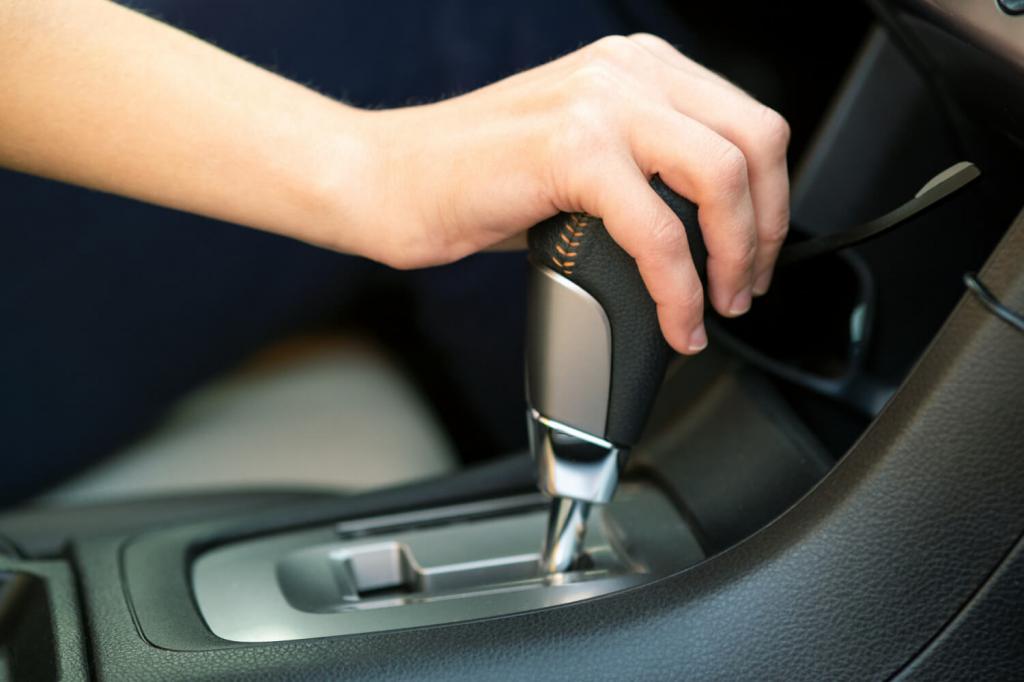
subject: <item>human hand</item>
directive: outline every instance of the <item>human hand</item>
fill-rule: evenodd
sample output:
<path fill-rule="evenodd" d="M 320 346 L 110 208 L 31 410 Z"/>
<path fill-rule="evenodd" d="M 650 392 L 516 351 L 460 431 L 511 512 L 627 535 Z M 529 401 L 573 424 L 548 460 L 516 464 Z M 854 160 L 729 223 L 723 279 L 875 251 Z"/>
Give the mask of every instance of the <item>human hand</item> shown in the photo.
<path fill-rule="evenodd" d="M 404 268 L 440 264 L 522 236 L 530 226 L 563 210 L 601 216 L 611 236 L 636 260 L 669 344 L 683 353 L 704 347 L 703 295 L 679 220 L 647 184 L 653 174 L 699 206 L 712 304 L 723 315 L 743 314 L 755 294 L 765 292 L 788 222 L 787 125 L 780 116 L 650 34 L 607 37 L 552 62 L 444 102 L 384 111 L 368 111 L 346 106 L 113 2 L 85 1 L 71 4 L 30 2 L 6 4 L 0 37 L 0 84 L 7 96 L 0 98 L 0 165 L 280 234 Z"/>
<path fill-rule="evenodd" d="M 766 292 L 777 255 L 788 228 L 787 125 L 782 117 L 651 34 L 607 37 L 557 60 L 470 93 L 434 104 L 367 113 L 364 123 L 376 159 L 372 193 L 379 195 L 370 217 L 361 218 L 360 243 L 352 244 L 352 232 L 337 246 L 403 269 L 449 262 L 523 234 L 532 225 L 560 211 L 583 212 L 603 218 L 611 236 L 637 261 L 642 277 L 657 307 L 662 330 L 669 344 L 682 353 L 696 353 L 707 344 L 703 323 L 703 294 L 679 220 L 647 184 L 655 173 L 677 192 L 697 203 L 708 254 L 708 281 L 712 305 L 724 316 L 739 316 L 750 307 L 752 296 Z"/>

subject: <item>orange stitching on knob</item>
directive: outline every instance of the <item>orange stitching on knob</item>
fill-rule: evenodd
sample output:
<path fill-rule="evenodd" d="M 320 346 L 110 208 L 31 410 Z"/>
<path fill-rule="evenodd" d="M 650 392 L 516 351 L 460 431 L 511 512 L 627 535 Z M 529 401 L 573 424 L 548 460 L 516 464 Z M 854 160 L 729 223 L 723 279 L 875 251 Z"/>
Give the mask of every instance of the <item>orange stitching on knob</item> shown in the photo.
<path fill-rule="evenodd" d="M 571 247 L 579 247 L 579 241 L 571 241 L 569 237 L 565 234 L 561 234 L 560 236 L 563 241 Z"/>
<path fill-rule="evenodd" d="M 573 237 L 578 239 L 584 236 L 585 228 L 591 225 L 592 217 L 584 213 L 575 213 L 570 215 L 568 220 L 562 227 L 563 231 L 559 235 L 560 239 L 571 248 L 580 247 L 580 241 L 573 241 Z M 551 259 L 564 275 L 572 275 L 576 260 L 561 260 L 552 254 Z M 562 245 L 555 243 L 555 250 L 565 258 L 577 258 L 577 251 L 567 251 Z"/>

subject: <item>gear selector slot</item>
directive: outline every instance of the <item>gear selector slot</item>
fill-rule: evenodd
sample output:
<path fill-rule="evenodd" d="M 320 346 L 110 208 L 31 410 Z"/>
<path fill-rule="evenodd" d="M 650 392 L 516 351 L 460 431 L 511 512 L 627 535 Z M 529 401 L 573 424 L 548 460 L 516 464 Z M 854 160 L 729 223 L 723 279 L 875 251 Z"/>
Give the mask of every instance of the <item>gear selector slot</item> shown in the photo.
<path fill-rule="evenodd" d="M 625 484 L 613 502 L 595 516 L 585 547 L 586 559 L 577 570 L 552 576 L 540 568 L 540 542 L 547 519 L 543 497 L 537 495 L 340 523 L 335 528 L 307 530 L 241 541 L 211 549 L 197 557 L 192 569 L 194 598 L 211 631 L 225 640 L 252 642 L 299 639 L 413 627 L 504 615 L 574 602 L 621 590 L 683 568 L 703 558 L 696 539 L 668 501 L 651 488 Z"/>

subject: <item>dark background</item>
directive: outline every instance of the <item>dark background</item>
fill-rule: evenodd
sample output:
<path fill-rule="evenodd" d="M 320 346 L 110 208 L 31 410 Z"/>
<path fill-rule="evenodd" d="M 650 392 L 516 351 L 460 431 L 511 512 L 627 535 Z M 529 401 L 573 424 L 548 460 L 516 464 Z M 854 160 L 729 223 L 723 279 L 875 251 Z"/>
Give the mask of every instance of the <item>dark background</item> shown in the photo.
<path fill-rule="evenodd" d="M 0 477 L 0 504 L 24 498 L 131 441 L 153 425 L 176 399 L 275 340 L 303 331 L 355 326 L 381 339 L 408 368 L 448 428 L 464 461 L 523 447 L 522 346 L 524 261 L 520 254 L 483 254 L 448 267 L 403 273 L 265 233 L 0 170 L 0 430 L 4 444 L 4 475 Z M 793 126 L 791 164 L 806 146 L 867 27 L 868 11 L 858 3 L 680 3 L 615 0 L 527 0 L 511 3 L 389 1 L 372 3 L 324 1 L 254 3 L 243 0 L 148 0 L 129 4 L 264 66 L 358 106 L 387 107 L 427 101 L 462 92 L 555 57 L 606 34 L 646 31 L 662 35 L 784 114 Z M 808 31 L 805 22 L 820 23 L 822 30 Z"/>

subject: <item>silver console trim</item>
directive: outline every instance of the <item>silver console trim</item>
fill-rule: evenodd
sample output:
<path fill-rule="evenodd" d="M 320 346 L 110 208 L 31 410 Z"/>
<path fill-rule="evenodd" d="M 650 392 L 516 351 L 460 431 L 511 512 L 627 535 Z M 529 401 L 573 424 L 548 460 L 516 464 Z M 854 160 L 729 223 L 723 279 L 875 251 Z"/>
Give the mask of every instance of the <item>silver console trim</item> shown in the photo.
<path fill-rule="evenodd" d="M 452 518 L 473 518 L 507 513 L 518 510 L 524 510 L 534 507 L 546 506 L 547 500 L 542 494 L 534 492 L 515 496 L 464 503 L 390 514 L 367 518 L 341 521 L 335 525 L 335 531 L 342 536 L 356 536 L 370 532 L 379 533 L 394 528 L 409 528 L 436 523 Z"/>
<path fill-rule="evenodd" d="M 244 540 L 206 550 L 191 565 L 193 593 L 198 609 L 213 634 L 228 641 L 249 642 L 285 641 L 418 627 L 501 616 L 568 604 L 625 589 L 690 566 L 703 558 L 698 542 L 671 503 L 652 486 L 623 485 L 614 502 L 592 512 L 586 545 L 588 566 L 550 577 L 539 569 L 540 546 L 547 514 L 532 503 L 524 510 L 522 496 L 496 502 L 509 510 L 505 514 L 462 517 L 440 516 L 431 509 L 418 517 L 441 519 L 424 526 L 411 514 L 412 527 L 374 530 L 358 537 L 341 538 L 333 525 Z M 366 521 L 376 523 L 394 524 L 393 515 Z"/>

